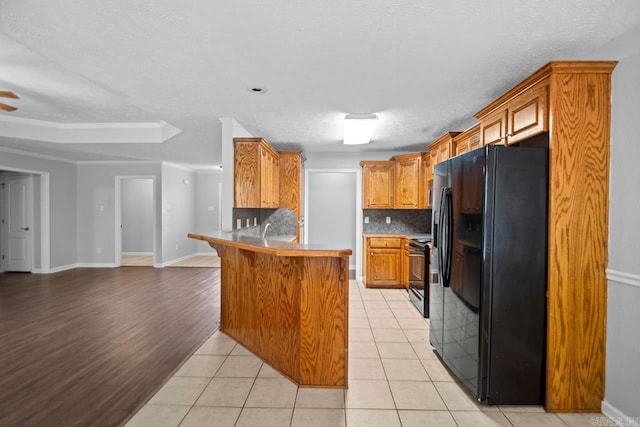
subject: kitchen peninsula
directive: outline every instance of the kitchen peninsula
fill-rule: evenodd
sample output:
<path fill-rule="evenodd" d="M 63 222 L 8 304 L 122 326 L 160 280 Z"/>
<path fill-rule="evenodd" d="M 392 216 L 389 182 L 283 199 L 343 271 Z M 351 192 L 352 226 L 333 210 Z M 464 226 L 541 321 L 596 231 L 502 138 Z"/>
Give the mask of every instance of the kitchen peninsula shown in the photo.
<path fill-rule="evenodd" d="M 348 259 L 352 249 L 338 249 L 320 245 L 311 245 L 264 239 L 222 232 L 204 234 L 189 233 L 188 237 L 204 241 L 217 251 L 221 259 L 221 330 L 294 382 L 300 386 L 347 388 L 348 339 L 348 290 L 349 284 Z"/>

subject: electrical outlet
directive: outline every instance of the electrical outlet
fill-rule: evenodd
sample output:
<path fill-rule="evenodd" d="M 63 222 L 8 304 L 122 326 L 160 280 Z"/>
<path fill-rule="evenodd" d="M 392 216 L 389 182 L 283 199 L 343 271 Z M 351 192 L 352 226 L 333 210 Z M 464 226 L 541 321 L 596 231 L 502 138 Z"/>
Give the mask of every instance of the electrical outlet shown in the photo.
<path fill-rule="evenodd" d="M 96 250 L 97 254 L 101 254 L 102 251 L 101 248 L 98 247 Z"/>
<path fill-rule="evenodd" d="M 177 243 L 175 246 L 176 251 L 177 249 L 178 251 L 179 246 Z"/>
<path fill-rule="evenodd" d="M 249 228 L 250 226 L 250 220 L 248 217 L 246 220 L 246 227 Z"/>
<path fill-rule="evenodd" d="M 386 219 L 386 223 L 389 224 L 391 223 L 391 217 L 387 216 Z"/>
<path fill-rule="evenodd" d="M 367 224 L 369 223 L 369 218 L 370 217 L 366 216 L 364 218 L 364 223 Z"/>
<path fill-rule="evenodd" d="M 236 225 L 238 230 L 241 229 L 242 226 L 241 219 L 237 219 L 237 223 Z"/>
<path fill-rule="evenodd" d="M 253 221 L 254 227 L 257 226 L 257 218 L 255 217 L 254 216 Z"/>
<path fill-rule="evenodd" d="M 214 211 L 214 207 L 213 206 L 209 206 L 208 205 L 207 210 L 211 212 L 212 211 Z"/>

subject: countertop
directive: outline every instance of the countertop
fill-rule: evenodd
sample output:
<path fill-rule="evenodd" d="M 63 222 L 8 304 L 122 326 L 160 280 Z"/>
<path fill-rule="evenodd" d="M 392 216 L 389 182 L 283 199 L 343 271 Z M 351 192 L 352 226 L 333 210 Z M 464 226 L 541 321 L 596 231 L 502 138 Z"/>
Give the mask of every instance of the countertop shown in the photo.
<path fill-rule="evenodd" d="M 213 231 L 215 232 L 191 233 L 187 234 L 189 238 L 205 241 L 214 245 L 224 245 L 267 254 L 275 256 L 312 257 L 340 257 L 352 255 L 352 250 L 343 248 L 334 247 L 329 245 L 313 244 L 300 244 L 282 240 L 287 236 L 272 236 L 265 239 L 237 234 L 229 232 Z"/>
<path fill-rule="evenodd" d="M 406 237 L 410 239 L 427 238 L 431 239 L 432 235 L 428 233 L 404 233 L 392 232 L 388 233 L 380 232 L 373 232 L 369 233 L 363 233 L 363 237 L 373 237 L 377 236 L 394 237 Z"/>

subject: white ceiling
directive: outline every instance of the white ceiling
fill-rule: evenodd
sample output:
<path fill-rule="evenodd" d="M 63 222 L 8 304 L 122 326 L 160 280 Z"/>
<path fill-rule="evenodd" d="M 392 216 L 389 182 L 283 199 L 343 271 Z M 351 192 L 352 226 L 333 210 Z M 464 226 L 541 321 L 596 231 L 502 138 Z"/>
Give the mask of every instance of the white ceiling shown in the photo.
<path fill-rule="evenodd" d="M 447 130 L 462 130 L 474 124 L 473 114 L 516 83 L 550 60 L 576 59 L 640 24 L 640 2 L 636 0 L 486 0 L 479 2 L 456 0 L 349 0 L 233 1 L 117 0 L 107 1 L 29 0 L 0 0 L 0 90 L 12 90 L 22 99 L 9 101 L 19 109 L 11 114 L 0 111 L 0 120 L 24 118 L 56 123 L 154 123 L 165 121 L 183 131 L 160 144 L 123 143 L 63 144 L 0 136 L 0 146 L 81 160 L 145 159 L 170 161 L 202 169 L 220 163 L 220 117 L 234 117 L 242 126 L 280 147 L 302 148 L 306 151 L 419 150 Z M 369 146 L 342 147 L 342 119 L 346 113 L 377 113 L 380 119 Z M 266 94 L 252 94 L 250 87 L 267 88 Z"/>

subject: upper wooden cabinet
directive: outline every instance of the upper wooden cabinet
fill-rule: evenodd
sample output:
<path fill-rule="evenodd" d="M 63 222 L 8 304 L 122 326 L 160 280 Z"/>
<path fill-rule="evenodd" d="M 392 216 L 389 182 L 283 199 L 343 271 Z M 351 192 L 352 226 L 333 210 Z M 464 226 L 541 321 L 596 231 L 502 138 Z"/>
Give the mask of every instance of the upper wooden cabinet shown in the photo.
<path fill-rule="evenodd" d="M 234 172 L 234 208 L 279 208 L 279 153 L 262 138 L 234 138 L 235 149 Z"/>
<path fill-rule="evenodd" d="M 362 204 L 363 209 L 390 209 L 394 208 L 395 179 L 395 161 L 360 161 L 363 172 L 363 199 Z"/>
<path fill-rule="evenodd" d="M 452 139 L 452 156 L 454 156 L 468 152 L 476 149 L 482 146 L 480 136 L 480 124 L 479 124 L 461 133 Z"/>
<path fill-rule="evenodd" d="M 359 162 L 363 169 L 363 209 L 427 209 L 427 203 L 425 166 L 428 162 L 428 156 L 425 157 L 426 153 L 410 153 L 393 156 L 390 161 L 365 161 Z"/>
<path fill-rule="evenodd" d="M 422 153 L 413 153 L 411 154 L 397 155 L 392 158 L 395 162 L 395 196 L 394 209 L 426 209 L 426 197 L 424 193 L 425 186 L 422 177 Z"/>
<path fill-rule="evenodd" d="M 433 174 L 434 169 L 435 165 L 451 157 L 453 152 L 453 138 L 461 133 L 459 132 L 447 132 L 436 140 L 427 146 L 430 154 L 430 163 L 431 173 Z"/>
<path fill-rule="evenodd" d="M 433 172 L 431 168 L 430 161 L 430 153 L 426 152 L 421 154 L 422 160 L 422 173 L 421 171 L 423 186 L 426 192 L 425 205 L 427 209 L 431 209 L 433 197 L 432 193 L 433 183 Z"/>
<path fill-rule="evenodd" d="M 537 134 L 548 131 L 548 81 L 544 80 L 523 91 L 515 97 L 497 107 L 493 104 L 476 114 L 476 117 L 480 119 L 480 133 L 482 145 L 493 144 L 514 144 Z"/>
<path fill-rule="evenodd" d="M 304 163 L 306 159 L 304 155 L 301 151 L 279 151 L 280 158 L 279 162 L 280 184 L 280 195 L 279 199 L 280 203 L 280 207 L 289 209 L 297 216 L 297 242 L 301 242 L 303 233 L 304 221 L 304 199 L 303 195 L 304 183 Z"/>

